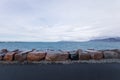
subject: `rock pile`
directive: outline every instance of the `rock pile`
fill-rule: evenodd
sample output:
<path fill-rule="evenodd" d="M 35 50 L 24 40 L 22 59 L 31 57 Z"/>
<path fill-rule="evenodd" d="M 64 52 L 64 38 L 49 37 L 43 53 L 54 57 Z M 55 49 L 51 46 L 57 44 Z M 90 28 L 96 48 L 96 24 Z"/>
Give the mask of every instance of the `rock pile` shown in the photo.
<path fill-rule="evenodd" d="M 27 51 L 22 51 L 17 49 L 13 51 L 10 51 L 6 49 L 2 49 L 1 51 L 0 49 L 0 61 L 17 61 L 22 62 L 26 61 L 30 62 L 37 61 L 49 61 L 51 62 L 56 61 L 60 61 L 75 60 L 94 60 L 109 59 L 120 59 L 120 49 L 103 50 L 96 50 L 92 49 L 86 50 L 82 50 L 80 49 L 72 51 L 54 50 L 35 50 L 35 49 Z"/>

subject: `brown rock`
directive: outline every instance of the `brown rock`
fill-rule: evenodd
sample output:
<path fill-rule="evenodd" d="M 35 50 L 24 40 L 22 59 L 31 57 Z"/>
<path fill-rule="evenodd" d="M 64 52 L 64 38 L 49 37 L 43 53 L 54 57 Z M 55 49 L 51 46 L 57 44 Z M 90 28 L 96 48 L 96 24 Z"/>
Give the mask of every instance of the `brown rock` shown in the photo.
<path fill-rule="evenodd" d="M 104 56 L 102 52 L 98 51 L 92 51 L 94 52 L 90 52 L 91 56 L 92 59 L 99 60 L 104 58 Z"/>
<path fill-rule="evenodd" d="M 46 53 L 45 51 L 34 51 L 27 54 L 27 60 L 30 61 L 39 61 L 45 59 Z"/>
<path fill-rule="evenodd" d="M 91 59 L 91 55 L 87 52 L 81 52 L 83 53 L 79 54 L 79 60 L 87 60 Z"/>
<path fill-rule="evenodd" d="M 118 53 L 114 51 L 108 50 L 109 51 L 105 51 L 103 52 L 105 60 L 106 59 L 113 59 L 113 58 L 117 59 L 119 55 Z"/>
<path fill-rule="evenodd" d="M 97 60 L 103 59 L 103 55 L 104 56 L 102 52 L 102 51 L 90 50 L 87 52 L 91 54 L 91 58 Z"/>
<path fill-rule="evenodd" d="M 15 55 L 15 60 L 18 61 L 22 62 L 26 60 L 27 60 L 27 54 L 32 51 L 21 51 L 16 54 Z"/>
<path fill-rule="evenodd" d="M 14 55 L 17 53 L 15 52 L 9 52 L 5 54 L 4 59 L 6 61 L 13 61 L 14 59 Z"/>
<path fill-rule="evenodd" d="M 69 56 L 68 52 L 60 51 L 48 51 L 46 56 L 45 60 L 50 61 L 63 61 L 68 60 Z"/>
<path fill-rule="evenodd" d="M 79 56 L 79 60 L 87 60 L 91 59 L 91 57 L 89 53 L 88 52 L 81 50 L 83 49 L 79 49 L 78 48 L 77 53 Z"/>
<path fill-rule="evenodd" d="M 103 55 L 103 53 L 99 52 L 101 53 L 95 53 L 91 54 L 92 59 L 99 60 L 104 58 Z"/>

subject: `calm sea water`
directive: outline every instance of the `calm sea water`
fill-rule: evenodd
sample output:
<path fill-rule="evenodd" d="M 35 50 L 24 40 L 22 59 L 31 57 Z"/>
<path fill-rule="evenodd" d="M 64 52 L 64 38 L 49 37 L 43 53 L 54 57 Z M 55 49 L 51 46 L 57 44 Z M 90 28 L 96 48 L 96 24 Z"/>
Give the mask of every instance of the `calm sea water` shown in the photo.
<path fill-rule="evenodd" d="M 10 50 L 19 49 L 23 50 L 38 49 L 38 50 L 41 49 L 39 50 L 43 49 L 41 50 L 52 49 L 56 50 L 60 49 L 65 50 L 69 50 L 84 49 L 94 49 L 92 48 L 97 49 L 116 49 L 116 48 L 120 49 L 120 42 L 7 42 L 3 43 L 0 43 L 0 49 L 6 48 Z"/>

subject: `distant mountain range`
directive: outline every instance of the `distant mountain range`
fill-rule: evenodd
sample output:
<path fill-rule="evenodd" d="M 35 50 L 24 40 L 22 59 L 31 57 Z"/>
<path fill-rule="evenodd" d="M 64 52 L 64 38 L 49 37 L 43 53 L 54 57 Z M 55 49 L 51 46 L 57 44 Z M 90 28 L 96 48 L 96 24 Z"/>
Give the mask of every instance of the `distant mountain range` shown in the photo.
<path fill-rule="evenodd" d="M 114 38 L 109 38 L 99 39 L 89 40 L 92 41 L 98 41 L 111 42 L 120 42 L 120 37 L 116 37 Z"/>
<path fill-rule="evenodd" d="M 87 42 L 90 42 L 98 41 L 107 42 L 120 42 L 120 37 L 110 37 L 112 38 L 108 38 L 98 39 L 94 39 Z M 62 43 L 65 42 L 63 43 L 70 42 L 80 42 L 78 41 L 59 41 L 58 42 Z"/>
<path fill-rule="evenodd" d="M 97 41 L 102 42 L 100 41 L 105 42 L 120 42 L 120 37 L 113 37 L 109 38 L 99 39 L 94 39 L 87 42 L 92 42 Z M 8 42 L 17 43 L 24 43 L 24 41 L 0 41 L 0 43 L 10 43 Z M 75 42 L 80 42 L 78 41 L 58 41 L 56 42 L 63 43 L 68 43 L 66 42 L 70 43 Z M 25 42 L 26 42 L 26 41 L 25 40 Z M 86 41 L 85 40 L 85 42 L 86 42 Z"/>

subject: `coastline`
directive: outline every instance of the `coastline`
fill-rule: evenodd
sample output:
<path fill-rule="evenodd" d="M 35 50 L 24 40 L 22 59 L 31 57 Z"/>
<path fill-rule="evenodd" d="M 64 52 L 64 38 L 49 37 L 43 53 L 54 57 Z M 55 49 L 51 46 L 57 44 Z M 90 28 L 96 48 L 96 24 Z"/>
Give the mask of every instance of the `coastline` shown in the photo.
<path fill-rule="evenodd" d="M 120 49 L 116 49 L 110 50 L 112 49 L 106 50 L 98 50 L 90 49 L 83 51 L 85 50 L 80 49 L 71 51 L 57 50 L 38 50 L 34 49 L 25 51 L 20 51 L 22 50 L 17 49 L 13 51 L 10 51 L 6 49 L 2 49 L 1 51 L 0 49 L 0 63 L 7 64 L 14 64 L 18 63 L 27 64 L 31 63 L 42 64 L 54 64 L 52 63 L 59 64 L 66 64 L 83 63 L 120 63 Z"/>

